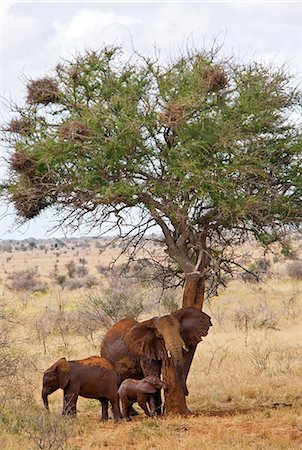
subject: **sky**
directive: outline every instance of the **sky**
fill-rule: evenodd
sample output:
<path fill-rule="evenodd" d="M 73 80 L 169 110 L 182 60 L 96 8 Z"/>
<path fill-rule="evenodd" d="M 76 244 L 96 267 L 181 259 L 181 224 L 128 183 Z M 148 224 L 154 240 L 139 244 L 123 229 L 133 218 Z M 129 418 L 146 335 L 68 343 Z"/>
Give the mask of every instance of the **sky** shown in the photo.
<path fill-rule="evenodd" d="M 232 1 L 157 2 L 121 1 L 102 2 L 78 1 L 6 1 L 0 3 L 1 27 L 1 105 L 0 126 L 9 119 L 5 99 L 11 99 L 18 103 L 23 103 L 26 91 L 24 83 L 26 79 L 33 79 L 49 74 L 61 58 L 68 58 L 87 49 L 99 49 L 105 44 L 121 45 L 125 51 L 130 53 L 132 48 L 144 54 L 153 54 L 156 46 L 163 58 L 175 54 L 191 42 L 198 48 L 211 48 L 214 40 L 223 46 L 223 54 L 228 55 L 235 55 L 239 60 L 246 61 L 256 60 L 277 65 L 286 65 L 300 83 L 302 79 L 302 1 Z M 0 239 L 14 239 L 62 237 L 72 235 L 64 230 L 53 231 L 57 218 L 49 210 L 20 227 L 16 225 L 16 218 L 12 209 L 0 202 Z M 0 147 L 0 178 L 4 177 L 6 148 Z M 75 236 L 80 235 L 86 231 L 80 229 Z"/>

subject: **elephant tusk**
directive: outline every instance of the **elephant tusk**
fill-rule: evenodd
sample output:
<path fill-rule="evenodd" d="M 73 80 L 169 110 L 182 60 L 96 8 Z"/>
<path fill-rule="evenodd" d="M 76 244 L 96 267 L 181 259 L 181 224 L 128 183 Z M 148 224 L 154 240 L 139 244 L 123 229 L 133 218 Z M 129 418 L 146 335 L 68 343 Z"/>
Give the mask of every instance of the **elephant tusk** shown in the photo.
<path fill-rule="evenodd" d="M 184 344 L 182 348 L 183 348 L 184 351 L 189 352 L 189 349 L 187 348 L 185 344 Z"/>
<path fill-rule="evenodd" d="M 172 356 L 170 350 L 167 350 L 167 353 L 169 360 Z"/>

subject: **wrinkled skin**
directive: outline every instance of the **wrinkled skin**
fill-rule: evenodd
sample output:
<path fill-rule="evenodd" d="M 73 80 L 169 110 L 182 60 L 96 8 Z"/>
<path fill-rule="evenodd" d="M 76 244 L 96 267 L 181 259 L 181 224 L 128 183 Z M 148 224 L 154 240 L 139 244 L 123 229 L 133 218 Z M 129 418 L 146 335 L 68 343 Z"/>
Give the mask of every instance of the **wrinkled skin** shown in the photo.
<path fill-rule="evenodd" d="M 133 403 L 137 402 L 144 411 L 147 416 L 153 416 L 155 413 L 155 403 L 154 394 L 162 388 L 165 387 L 163 382 L 156 376 L 150 375 L 140 380 L 132 379 L 127 379 L 122 382 L 118 390 L 118 393 L 122 403 L 123 416 L 127 421 L 131 420 L 130 414 Z"/>
<path fill-rule="evenodd" d="M 127 378 L 139 379 L 151 375 L 160 377 L 162 361 L 169 359 L 174 369 L 176 382 L 182 387 L 184 394 L 188 394 L 186 381 L 196 346 L 208 332 L 211 323 L 210 316 L 192 307 L 185 307 L 169 315 L 153 318 L 140 323 L 131 319 L 124 319 L 116 323 L 106 334 L 101 345 L 101 354 L 111 362 L 123 380 Z M 156 398 L 156 412 L 161 413 L 161 398 L 159 392 Z"/>
<path fill-rule="evenodd" d="M 115 421 L 120 419 L 120 413 L 118 396 L 117 392 L 120 380 L 111 363 L 104 358 L 99 356 L 92 356 L 83 360 L 68 361 L 64 358 L 60 359 L 44 372 L 43 379 L 42 398 L 46 409 L 49 409 L 48 402 L 48 396 L 60 388 L 64 390 L 63 407 L 63 415 L 76 415 L 77 412 L 76 407 L 78 396 L 97 399 L 101 401 L 102 407 L 102 413 L 101 420 L 108 420 L 108 401 L 110 401 L 112 406 L 112 410 Z"/>

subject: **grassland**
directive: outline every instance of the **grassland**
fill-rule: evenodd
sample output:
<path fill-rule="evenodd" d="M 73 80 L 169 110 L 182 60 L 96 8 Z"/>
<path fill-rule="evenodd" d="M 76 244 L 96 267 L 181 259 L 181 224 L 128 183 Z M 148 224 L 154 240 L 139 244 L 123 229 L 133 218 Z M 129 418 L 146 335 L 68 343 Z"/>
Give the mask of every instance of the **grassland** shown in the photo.
<path fill-rule="evenodd" d="M 141 414 L 130 423 L 99 423 L 99 405 L 96 400 L 79 399 L 77 419 L 66 420 L 60 417 L 62 398 L 61 390 L 50 396 L 50 415 L 44 413 L 40 396 L 42 372 L 61 356 L 73 359 L 99 353 L 98 347 L 106 325 L 103 315 L 95 317 L 95 299 L 104 299 L 103 306 L 111 298 L 119 306 L 123 295 L 131 296 L 139 306 L 139 298 L 144 300 L 141 318 L 167 312 L 175 303 L 180 302 L 181 292 L 166 297 L 159 304 L 160 288 L 144 283 L 135 284 L 109 283 L 102 270 L 116 254 L 116 248 L 105 249 L 94 243 L 79 243 L 75 241 L 65 245 L 39 242 L 23 248 L 13 242 L 11 250 L 3 248 L 0 254 L 1 279 L 0 296 L 1 313 L 0 318 L 0 421 L 1 449 L 101 449 L 105 448 L 126 449 L 233 449 L 277 450 L 282 449 L 302 450 L 302 276 L 289 270 L 291 263 L 299 267 L 300 262 L 281 259 L 272 261 L 261 283 L 243 281 L 240 276 L 229 282 L 227 288 L 206 304 L 204 310 L 212 316 L 214 325 L 209 334 L 198 347 L 188 381 L 189 392 L 188 405 L 193 415 L 189 417 L 166 417 L 150 419 Z M 32 270 L 32 274 L 23 288 L 24 272 Z M 74 262 L 74 275 L 70 279 L 68 272 L 70 261 Z M 76 279 L 82 280 L 81 286 L 71 282 Z M 94 277 L 95 283 L 89 283 L 89 278 Z M 118 317 L 118 309 L 112 315 Z"/>

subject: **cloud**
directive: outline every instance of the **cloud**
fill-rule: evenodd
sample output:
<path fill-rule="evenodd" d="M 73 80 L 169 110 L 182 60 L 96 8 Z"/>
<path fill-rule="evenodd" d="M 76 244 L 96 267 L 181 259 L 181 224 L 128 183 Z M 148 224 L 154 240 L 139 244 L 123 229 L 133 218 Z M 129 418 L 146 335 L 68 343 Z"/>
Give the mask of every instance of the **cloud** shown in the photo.
<path fill-rule="evenodd" d="M 122 25 L 128 26 L 136 23 L 140 23 L 142 20 L 125 15 L 120 15 L 113 12 L 108 12 L 108 13 L 93 9 L 86 9 L 78 12 L 68 25 L 58 21 L 54 22 L 54 29 L 58 31 L 59 36 L 67 40 L 79 39 L 82 38 L 86 39 L 89 37 L 89 33 L 97 33 L 101 31 L 105 28 L 111 25 L 117 26 Z"/>
<path fill-rule="evenodd" d="M 145 14 L 143 25 L 138 29 L 140 36 L 134 41 L 136 45 L 141 47 L 146 51 L 150 51 L 154 45 L 165 53 L 178 53 L 179 49 L 186 45 L 191 38 L 199 47 L 206 33 L 210 31 L 209 27 L 210 11 L 208 7 L 203 4 L 193 4 L 165 3 L 152 11 L 152 14 Z"/>
<path fill-rule="evenodd" d="M 55 20 L 53 23 L 53 34 L 49 40 L 49 47 L 57 49 L 60 56 L 64 56 L 69 53 L 87 48 L 99 48 L 103 42 L 113 43 L 131 27 L 142 22 L 140 18 L 124 14 L 120 14 L 112 11 L 110 12 L 101 11 L 97 9 L 82 9 L 76 13 L 74 17 L 68 22 L 67 20 L 61 21 Z"/>

